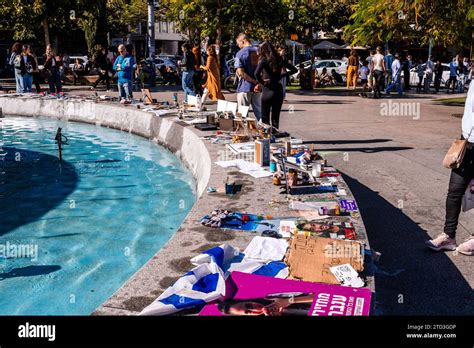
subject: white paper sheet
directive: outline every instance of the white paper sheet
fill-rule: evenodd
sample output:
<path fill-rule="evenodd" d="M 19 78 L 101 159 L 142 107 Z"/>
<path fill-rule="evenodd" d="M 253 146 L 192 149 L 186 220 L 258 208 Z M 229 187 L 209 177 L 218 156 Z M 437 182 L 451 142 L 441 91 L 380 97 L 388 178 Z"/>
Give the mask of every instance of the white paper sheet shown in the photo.
<path fill-rule="evenodd" d="M 284 239 L 278 239 L 269 237 L 265 237 L 256 236 L 250 243 L 244 251 L 245 257 L 247 259 L 266 261 L 280 261 L 284 258 L 286 251 L 288 247 L 288 242 Z"/>

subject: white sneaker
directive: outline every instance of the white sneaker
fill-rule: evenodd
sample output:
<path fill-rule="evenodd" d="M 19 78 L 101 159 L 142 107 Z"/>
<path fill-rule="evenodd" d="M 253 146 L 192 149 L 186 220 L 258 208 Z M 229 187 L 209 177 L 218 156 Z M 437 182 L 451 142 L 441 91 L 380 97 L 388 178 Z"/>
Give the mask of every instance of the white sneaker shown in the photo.
<path fill-rule="evenodd" d="M 456 240 L 451 238 L 446 234 L 442 233 L 434 239 L 425 242 L 425 245 L 433 250 L 437 251 L 446 250 L 452 251 L 456 250 L 457 245 L 456 244 Z"/>
<path fill-rule="evenodd" d="M 462 254 L 470 256 L 474 256 L 474 236 L 465 241 L 456 248 L 456 251 Z"/>

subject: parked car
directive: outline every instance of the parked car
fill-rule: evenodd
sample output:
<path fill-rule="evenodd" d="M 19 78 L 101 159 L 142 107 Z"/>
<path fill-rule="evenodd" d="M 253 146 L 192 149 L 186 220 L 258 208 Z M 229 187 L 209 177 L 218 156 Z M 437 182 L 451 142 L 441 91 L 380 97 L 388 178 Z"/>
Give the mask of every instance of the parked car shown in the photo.
<path fill-rule="evenodd" d="M 443 69 L 443 71 L 441 81 L 441 86 L 445 86 L 445 85 L 449 79 L 450 73 L 449 64 L 445 63 L 442 63 Z M 417 85 L 419 80 L 417 72 L 417 65 L 410 70 L 410 85 L 416 86 Z M 422 63 L 423 71 L 426 67 L 426 63 L 425 62 L 423 65 Z M 431 85 L 434 85 L 434 73 L 433 76 Z M 402 70 L 401 74 L 402 80 L 404 77 L 404 73 Z"/>
<path fill-rule="evenodd" d="M 340 71 L 340 69 L 344 62 L 343 60 L 333 59 L 329 59 L 325 60 L 319 60 L 315 61 L 313 65 L 313 69 L 317 70 L 318 74 L 321 74 L 323 69 L 326 68 L 328 73 L 331 74 L 334 69 L 337 72 L 342 75 Z M 290 80 L 291 82 L 298 81 L 299 79 L 299 70 L 298 72 L 292 75 L 291 74 Z M 309 69 L 311 62 L 310 60 L 309 60 L 302 63 L 305 69 Z M 344 70 L 344 75 L 345 73 L 345 68 Z"/>
<path fill-rule="evenodd" d="M 160 57 L 162 58 L 155 58 L 154 60 L 155 70 L 159 70 L 163 67 L 162 66 L 170 67 L 173 71 L 177 71 L 177 63 L 172 60 L 168 58 Z"/>

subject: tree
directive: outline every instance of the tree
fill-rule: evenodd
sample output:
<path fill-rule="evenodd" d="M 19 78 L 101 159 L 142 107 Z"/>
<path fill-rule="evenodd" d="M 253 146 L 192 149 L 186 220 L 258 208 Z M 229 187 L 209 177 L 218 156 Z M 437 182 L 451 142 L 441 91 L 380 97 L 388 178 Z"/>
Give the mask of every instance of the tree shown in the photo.
<path fill-rule="evenodd" d="M 471 0 L 377 0 L 362 0 L 353 5 L 353 13 L 350 18 L 351 23 L 344 27 L 346 39 L 351 40 L 353 44 L 377 44 L 384 43 L 390 40 L 400 40 L 410 38 L 418 38 L 421 44 L 426 44 L 432 40 L 436 43 L 446 46 L 452 46 L 456 48 L 462 48 L 466 41 L 466 37 L 472 26 L 472 18 L 468 15 L 472 9 Z"/>

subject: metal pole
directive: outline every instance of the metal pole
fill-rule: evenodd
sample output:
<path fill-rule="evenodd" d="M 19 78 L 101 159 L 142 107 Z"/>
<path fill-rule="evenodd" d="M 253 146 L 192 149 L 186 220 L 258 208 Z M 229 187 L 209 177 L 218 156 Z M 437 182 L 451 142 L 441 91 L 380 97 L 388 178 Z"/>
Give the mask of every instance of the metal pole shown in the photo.
<path fill-rule="evenodd" d="M 153 0 L 148 0 L 148 53 L 150 58 L 152 58 L 155 53 L 155 18 L 154 13 L 155 1 Z"/>

